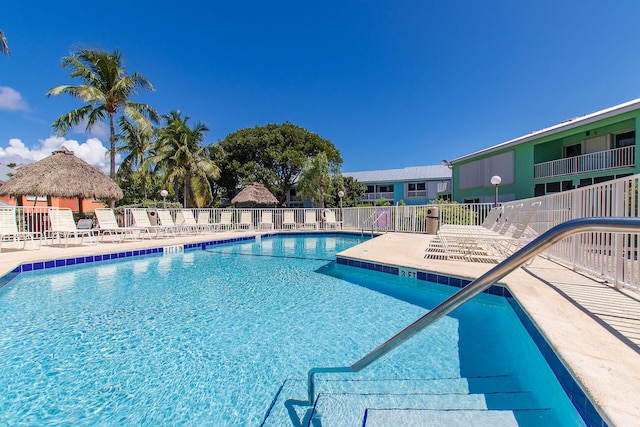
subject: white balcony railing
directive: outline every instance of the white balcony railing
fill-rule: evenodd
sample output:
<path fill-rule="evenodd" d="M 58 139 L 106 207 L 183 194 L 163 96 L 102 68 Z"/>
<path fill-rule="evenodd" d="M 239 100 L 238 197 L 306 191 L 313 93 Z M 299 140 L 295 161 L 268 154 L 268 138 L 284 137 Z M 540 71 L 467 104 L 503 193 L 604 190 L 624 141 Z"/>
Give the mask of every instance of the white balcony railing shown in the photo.
<path fill-rule="evenodd" d="M 603 151 L 567 158 L 540 163 L 534 165 L 534 178 L 539 179 L 573 175 L 582 173 L 609 170 L 635 166 L 635 146 L 629 146 Z"/>
<path fill-rule="evenodd" d="M 415 191 L 407 191 L 407 198 L 426 198 L 427 196 L 427 191 L 425 190 L 417 190 Z"/>
<path fill-rule="evenodd" d="M 394 200 L 394 193 L 392 192 L 375 192 L 371 193 L 365 193 L 363 200 L 373 201 L 377 200 L 381 198 L 388 200 Z"/>

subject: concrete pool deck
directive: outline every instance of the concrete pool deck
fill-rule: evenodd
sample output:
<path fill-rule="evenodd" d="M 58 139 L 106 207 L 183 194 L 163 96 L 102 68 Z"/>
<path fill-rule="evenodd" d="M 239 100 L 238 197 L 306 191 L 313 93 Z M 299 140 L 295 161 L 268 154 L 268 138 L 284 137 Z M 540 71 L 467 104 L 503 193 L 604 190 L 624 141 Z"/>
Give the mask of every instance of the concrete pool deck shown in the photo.
<path fill-rule="evenodd" d="M 530 265 L 513 272 L 499 282 L 508 285 L 511 292 L 556 352 L 574 378 L 583 388 L 608 424 L 617 426 L 640 425 L 640 294 L 619 290 L 542 258 L 538 258 Z M 473 279 L 491 269 L 494 264 L 424 259 L 424 251 L 433 236 L 402 233 L 387 233 L 340 253 L 343 257 Z M 23 263 L 135 250 L 173 245 L 252 236 L 256 231 L 227 231 L 214 233 L 160 239 L 77 245 L 70 243 L 69 247 L 43 245 L 40 250 L 32 250 L 28 243 L 26 250 L 13 249 L 4 244 L 0 256 L 0 277 Z"/>

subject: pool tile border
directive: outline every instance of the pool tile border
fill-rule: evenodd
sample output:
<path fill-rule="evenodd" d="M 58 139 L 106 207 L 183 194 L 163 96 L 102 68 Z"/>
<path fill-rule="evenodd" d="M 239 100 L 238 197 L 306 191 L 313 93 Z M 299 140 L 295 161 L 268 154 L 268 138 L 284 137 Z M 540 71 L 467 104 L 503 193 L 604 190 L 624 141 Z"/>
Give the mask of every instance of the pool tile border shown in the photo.
<path fill-rule="evenodd" d="M 551 368 L 554 374 L 568 397 L 582 418 L 588 426 L 597 426 L 604 427 L 608 426 L 582 388 L 575 380 L 537 327 L 532 321 L 505 285 L 493 285 L 482 292 L 498 296 L 505 297 Z M 472 280 L 464 278 L 417 270 L 416 275 L 417 281 L 423 281 L 441 284 L 458 288 L 463 288 L 470 284 Z M 381 272 L 400 276 L 400 268 L 395 266 L 369 262 L 338 256 L 336 260 L 337 264 Z"/>
<path fill-rule="evenodd" d="M 197 249 L 203 250 L 210 246 L 246 241 L 255 240 L 257 236 L 245 236 L 243 237 L 207 241 L 195 243 L 162 246 L 144 249 L 122 251 L 96 255 L 64 258 L 20 264 L 8 273 L 0 278 L 0 287 L 5 285 L 22 272 L 36 271 L 56 268 L 74 265 L 85 264 L 123 258 L 134 257 L 148 255 L 168 253 L 170 248 L 180 247 L 184 250 Z"/>

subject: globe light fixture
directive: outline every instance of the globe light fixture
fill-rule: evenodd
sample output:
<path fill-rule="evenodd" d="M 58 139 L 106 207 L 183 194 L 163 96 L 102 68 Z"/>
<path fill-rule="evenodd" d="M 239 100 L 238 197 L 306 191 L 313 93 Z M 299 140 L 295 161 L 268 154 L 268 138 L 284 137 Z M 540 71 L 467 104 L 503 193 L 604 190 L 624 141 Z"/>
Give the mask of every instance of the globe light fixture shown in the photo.
<path fill-rule="evenodd" d="M 163 190 L 160 191 L 160 195 L 162 196 L 163 200 L 163 209 L 166 209 L 166 196 L 168 195 L 168 191 L 163 189 Z"/>
<path fill-rule="evenodd" d="M 490 180 L 491 184 L 495 186 L 494 193 L 494 207 L 498 207 L 498 187 L 501 182 L 501 177 L 497 175 L 493 175 Z"/>

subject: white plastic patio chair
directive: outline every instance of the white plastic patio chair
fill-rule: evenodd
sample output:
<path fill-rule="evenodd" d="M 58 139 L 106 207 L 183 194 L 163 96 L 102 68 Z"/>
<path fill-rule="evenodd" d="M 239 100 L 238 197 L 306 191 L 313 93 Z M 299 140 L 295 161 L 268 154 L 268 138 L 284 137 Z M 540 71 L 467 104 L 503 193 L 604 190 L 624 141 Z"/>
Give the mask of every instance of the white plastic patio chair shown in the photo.
<path fill-rule="evenodd" d="M 262 211 L 261 215 L 261 219 L 259 224 L 259 228 L 262 229 L 274 229 L 273 219 L 273 215 L 272 211 Z"/>
<path fill-rule="evenodd" d="M 97 240 L 93 229 L 78 229 L 74 220 L 72 211 L 70 209 L 50 208 L 48 210 L 48 214 L 50 225 L 48 232 L 52 240 L 57 238 L 60 245 L 63 237 L 65 240 L 65 247 L 67 247 L 69 242 L 69 237 L 74 237 L 75 242 L 77 243 L 79 237 L 81 245 L 85 237 L 93 244 L 97 244 Z"/>
<path fill-rule="evenodd" d="M 112 209 L 108 208 L 98 208 L 94 211 L 98 226 L 98 230 L 101 235 L 100 241 L 102 242 L 107 234 L 113 237 L 113 240 L 119 243 L 128 237 L 135 241 L 144 229 L 137 227 L 123 227 L 119 225 Z"/>
<path fill-rule="evenodd" d="M 1 242 L 22 242 L 22 247 L 19 249 L 24 249 L 27 240 L 30 240 L 33 248 L 34 249 L 40 249 L 40 243 L 41 233 L 37 232 L 19 231 L 18 228 L 15 213 L 16 215 L 16 208 L 0 208 L 0 253 L 1 251 Z M 36 237 L 38 240 L 38 244 L 36 248 Z"/>

